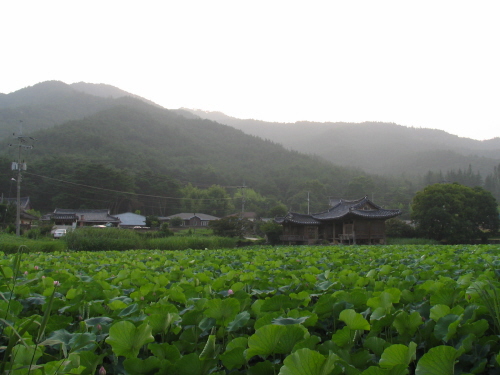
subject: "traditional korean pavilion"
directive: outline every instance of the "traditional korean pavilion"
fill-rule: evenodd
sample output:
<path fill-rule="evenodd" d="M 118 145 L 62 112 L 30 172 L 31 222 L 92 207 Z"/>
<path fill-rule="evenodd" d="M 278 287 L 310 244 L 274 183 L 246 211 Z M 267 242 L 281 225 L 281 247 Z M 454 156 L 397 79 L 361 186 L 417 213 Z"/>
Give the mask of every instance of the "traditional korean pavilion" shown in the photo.
<path fill-rule="evenodd" d="M 325 242 L 339 244 L 385 244 L 385 221 L 401 214 L 401 210 L 395 209 L 384 209 L 370 201 L 367 197 L 356 200 L 346 200 L 342 199 L 330 200 L 330 208 L 326 211 L 309 215 L 290 212 L 285 217 L 276 217 L 275 222 L 283 225 L 283 234 L 280 238 L 284 243 L 293 244 L 311 244 Z"/>

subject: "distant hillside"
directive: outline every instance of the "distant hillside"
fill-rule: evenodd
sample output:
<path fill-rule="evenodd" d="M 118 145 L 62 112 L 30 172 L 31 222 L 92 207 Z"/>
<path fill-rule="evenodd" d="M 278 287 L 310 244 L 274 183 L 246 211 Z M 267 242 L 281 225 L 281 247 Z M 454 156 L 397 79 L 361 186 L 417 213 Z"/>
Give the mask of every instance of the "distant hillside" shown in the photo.
<path fill-rule="evenodd" d="M 316 123 L 312 122 L 274 123 L 248 119 L 244 120 L 227 116 L 219 112 L 209 112 L 198 110 L 188 110 L 197 116 L 229 125 L 250 134 L 282 144 L 287 148 L 310 154 L 318 155 L 336 164 L 360 168 L 371 173 L 390 175 L 421 175 L 430 170 L 445 172 L 452 169 L 465 169 L 470 165 L 483 175 L 490 173 L 500 162 L 500 138 L 484 141 L 479 141 L 455 136 L 440 130 L 414 128 L 388 123 L 367 122 L 363 123 Z"/>
<path fill-rule="evenodd" d="M 69 85 L 59 81 L 47 81 L 7 94 L 0 95 L 0 139 L 19 132 L 19 127 L 22 122 L 24 132 L 30 132 L 54 126 L 70 120 L 80 119 L 114 106 L 116 98 L 127 96 L 139 97 L 111 86 L 101 84 L 97 85 L 82 83 Z"/>
<path fill-rule="evenodd" d="M 113 106 L 79 120 L 74 120 L 29 134 L 36 138 L 36 147 L 28 153 L 29 167 L 23 187 L 23 194 L 30 195 L 37 203 L 38 209 L 51 209 L 59 202 L 76 202 L 76 198 L 69 198 L 74 194 L 81 194 L 78 187 L 62 185 L 36 176 L 41 175 L 57 180 L 74 181 L 79 184 L 121 191 L 136 191 L 141 194 L 168 196 L 177 196 L 176 187 L 189 183 L 206 187 L 215 184 L 235 187 L 244 184 L 267 197 L 285 202 L 292 207 L 298 202 L 305 205 L 307 192 L 316 189 L 317 193 L 313 195 L 312 207 L 317 210 L 325 209 L 328 195 L 346 196 L 352 193 L 355 197 L 376 191 L 375 185 L 368 190 L 349 191 L 352 179 L 366 175 L 358 170 L 340 167 L 313 157 L 284 149 L 281 145 L 246 134 L 239 130 L 208 120 L 184 117 L 172 111 L 156 107 L 130 97 L 114 99 Z M 153 181 L 169 181 L 166 188 L 154 190 L 151 185 Z M 97 205 L 108 204 L 98 191 L 91 203 Z M 135 207 L 133 200 L 122 198 L 129 206 L 117 202 L 115 207 Z M 4 183 L 3 191 L 9 190 Z M 378 195 L 380 204 L 383 195 Z"/>
<path fill-rule="evenodd" d="M 135 98 L 152 105 L 162 107 L 149 100 L 134 94 L 125 91 L 113 86 L 101 83 L 97 84 L 82 82 L 78 82 L 70 85 L 73 89 L 92 95 L 107 98 L 114 98 L 114 99 L 127 96 Z"/>

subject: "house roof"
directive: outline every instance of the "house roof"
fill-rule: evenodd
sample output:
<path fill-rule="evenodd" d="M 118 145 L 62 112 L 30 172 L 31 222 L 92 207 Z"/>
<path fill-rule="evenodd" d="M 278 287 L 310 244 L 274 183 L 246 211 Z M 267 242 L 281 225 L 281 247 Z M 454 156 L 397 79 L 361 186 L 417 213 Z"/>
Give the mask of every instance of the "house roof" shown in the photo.
<path fill-rule="evenodd" d="M 120 220 L 120 225 L 123 226 L 145 226 L 146 224 L 146 217 L 142 215 L 137 214 L 130 212 L 125 212 L 127 213 L 123 213 L 114 215 L 115 216 Z"/>
<path fill-rule="evenodd" d="M 328 210 L 324 212 L 311 215 L 318 220 L 331 220 L 340 219 L 348 216 L 353 217 L 357 217 L 377 219 L 388 219 L 402 214 L 401 210 L 393 209 L 384 209 L 370 201 L 367 197 L 356 200 L 340 200 Z"/>
<path fill-rule="evenodd" d="M 20 204 L 21 208 L 25 209 L 28 207 L 29 207 L 30 202 L 30 198 L 28 197 L 21 197 L 20 200 Z M 10 204 L 16 204 L 17 206 L 17 198 L 5 198 L 4 196 L 2 204 L 3 203 Z"/>
<path fill-rule="evenodd" d="M 306 225 L 312 225 L 319 224 L 324 221 L 337 220 L 348 218 L 353 218 L 378 219 L 385 220 L 400 215 L 403 211 L 396 209 L 384 209 L 370 201 L 367 197 L 356 200 L 344 200 L 342 199 L 335 201 L 333 206 L 326 211 L 310 215 L 294 213 L 289 213 L 284 217 L 279 217 L 274 220 L 280 224 L 288 222 Z"/>
<path fill-rule="evenodd" d="M 197 216 L 200 220 L 204 221 L 219 220 L 219 218 L 211 215 L 200 213 L 179 213 L 177 214 L 176 214 L 164 217 L 159 217 L 159 220 L 164 221 L 169 220 L 175 217 L 179 217 L 183 220 L 189 220 Z"/>
<path fill-rule="evenodd" d="M 314 219 L 311 215 L 295 213 L 290 212 L 284 217 L 279 217 L 275 218 L 275 221 L 280 224 L 287 222 L 296 223 L 294 224 L 313 225 L 317 225 L 321 223 L 319 220 Z"/>
<path fill-rule="evenodd" d="M 102 222 L 106 223 L 108 222 L 117 223 L 120 221 L 117 217 L 109 215 L 109 209 L 66 209 L 56 208 L 50 216 L 52 219 L 65 220 L 77 220 L 87 222 Z"/>

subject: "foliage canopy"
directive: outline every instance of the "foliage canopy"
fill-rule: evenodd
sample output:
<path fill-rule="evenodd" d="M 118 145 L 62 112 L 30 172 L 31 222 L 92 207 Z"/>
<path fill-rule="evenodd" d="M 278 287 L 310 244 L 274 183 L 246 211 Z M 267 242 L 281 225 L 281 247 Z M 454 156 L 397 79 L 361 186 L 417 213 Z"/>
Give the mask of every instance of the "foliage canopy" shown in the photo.
<path fill-rule="evenodd" d="M 496 200 L 491 193 L 479 187 L 471 188 L 455 183 L 453 184 L 438 184 L 430 185 L 415 195 L 412 206 L 412 215 L 417 225 L 418 229 L 425 237 L 437 240 L 458 243 L 466 242 L 480 237 L 485 238 L 487 233 L 497 232 L 500 223 Z"/>

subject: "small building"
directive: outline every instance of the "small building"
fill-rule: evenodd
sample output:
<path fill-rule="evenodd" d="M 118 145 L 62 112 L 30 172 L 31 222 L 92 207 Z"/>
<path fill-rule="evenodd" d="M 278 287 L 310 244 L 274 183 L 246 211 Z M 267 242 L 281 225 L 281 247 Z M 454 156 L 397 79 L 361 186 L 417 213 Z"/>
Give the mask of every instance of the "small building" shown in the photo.
<path fill-rule="evenodd" d="M 30 197 L 20 197 L 20 203 L 21 211 L 26 211 L 32 209 L 30 199 Z M 8 198 L 2 197 L 1 201 L 0 203 L 17 205 L 17 198 Z"/>
<path fill-rule="evenodd" d="M 180 213 L 172 215 L 165 217 L 160 217 L 158 218 L 160 222 L 170 222 L 171 218 L 178 217 L 182 219 L 181 227 L 187 227 L 191 228 L 196 227 L 207 227 L 210 221 L 221 219 L 211 215 L 200 213 Z"/>
<path fill-rule="evenodd" d="M 146 226 L 146 217 L 142 215 L 137 214 L 130 212 L 125 212 L 127 213 L 123 213 L 114 215 L 116 217 L 120 220 L 119 227 L 125 228 L 144 227 Z"/>
<path fill-rule="evenodd" d="M 73 226 L 71 227 L 84 226 L 105 226 L 103 225 L 112 226 L 118 226 L 120 220 L 115 216 L 111 216 L 109 209 L 64 209 L 56 208 L 54 212 L 43 216 L 42 220 L 50 221 L 52 220 L 56 226 L 64 227 Z"/>
<path fill-rule="evenodd" d="M 339 199 L 330 201 L 330 208 L 326 211 L 310 215 L 289 212 L 285 217 L 276 217 L 275 221 L 283 226 L 283 234 L 280 238 L 284 243 L 293 244 L 310 244 L 324 242 L 339 244 L 385 244 L 385 221 L 401 214 L 401 210 L 384 209 L 371 201 L 366 197 L 357 200 L 349 200 Z"/>

